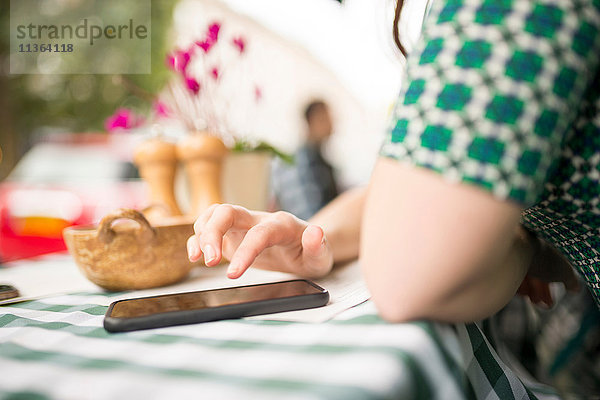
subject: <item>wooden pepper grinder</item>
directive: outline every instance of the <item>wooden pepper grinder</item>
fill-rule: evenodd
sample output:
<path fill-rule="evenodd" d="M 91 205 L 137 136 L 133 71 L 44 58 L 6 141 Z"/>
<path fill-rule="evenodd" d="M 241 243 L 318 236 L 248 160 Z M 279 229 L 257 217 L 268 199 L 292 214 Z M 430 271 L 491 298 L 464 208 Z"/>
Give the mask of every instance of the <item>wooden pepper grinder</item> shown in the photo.
<path fill-rule="evenodd" d="M 179 160 L 183 162 L 188 176 L 191 194 L 191 214 L 196 217 L 212 204 L 222 202 L 221 189 L 221 177 L 223 160 L 228 151 L 222 140 L 215 136 L 205 133 L 198 133 L 188 134 L 184 139 L 180 141 L 177 147 L 177 153 Z"/>
<path fill-rule="evenodd" d="M 166 206 L 172 216 L 181 215 L 181 212 L 177 204 L 174 191 L 174 184 L 178 161 L 175 144 L 166 141 L 159 136 L 145 141 L 138 146 L 134 153 L 134 161 L 140 172 L 141 177 L 149 186 L 151 204 L 162 204 Z"/>

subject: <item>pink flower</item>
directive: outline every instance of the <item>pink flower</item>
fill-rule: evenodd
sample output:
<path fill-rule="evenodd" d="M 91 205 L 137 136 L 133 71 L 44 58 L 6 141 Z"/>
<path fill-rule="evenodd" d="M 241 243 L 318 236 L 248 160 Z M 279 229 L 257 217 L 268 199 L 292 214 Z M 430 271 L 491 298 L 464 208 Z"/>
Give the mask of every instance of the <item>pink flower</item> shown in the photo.
<path fill-rule="evenodd" d="M 211 24 L 208 28 L 206 41 L 214 43 L 217 42 L 219 33 L 221 27 L 220 23 L 215 22 Z"/>
<path fill-rule="evenodd" d="M 185 77 L 185 82 L 187 87 L 190 91 L 196 95 L 199 93 L 200 89 L 200 83 L 195 79 L 191 77 Z"/>
<path fill-rule="evenodd" d="M 214 42 L 210 42 L 206 40 L 204 41 L 197 41 L 194 43 L 204 51 L 204 53 L 208 53 L 210 51 L 214 44 Z"/>
<path fill-rule="evenodd" d="M 126 130 L 134 128 L 142 124 L 144 119 L 135 115 L 131 110 L 124 108 L 118 108 L 114 114 L 108 117 L 105 121 L 105 129 L 109 132 L 113 132 L 119 130 Z"/>
<path fill-rule="evenodd" d="M 219 23 L 213 23 L 208 27 L 206 35 L 206 39 L 200 41 L 196 41 L 195 44 L 199 47 L 206 53 L 208 53 L 218 40 L 219 30 L 220 32 L 221 24 Z"/>
<path fill-rule="evenodd" d="M 172 53 L 167 55 L 167 65 L 173 70 L 177 72 L 185 72 L 186 69 L 191 59 L 191 51 L 176 50 Z"/>
<path fill-rule="evenodd" d="M 169 108 L 164 102 L 160 101 L 155 101 L 153 105 L 154 112 L 157 117 L 162 118 L 166 118 L 170 117 L 171 114 L 171 110 Z"/>
<path fill-rule="evenodd" d="M 235 38 L 232 40 L 232 44 L 237 48 L 241 55 L 245 50 L 245 48 L 246 42 L 244 38 L 240 36 L 240 37 Z"/>
<path fill-rule="evenodd" d="M 218 80 L 218 79 L 220 75 L 219 69 L 217 67 L 213 67 L 210 72 L 214 80 Z"/>
<path fill-rule="evenodd" d="M 256 86 L 255 87 L 254 91 L 255 97 L 255 101 L 258 102 L 262 99 L 262 91 L 260 87 Z"/>

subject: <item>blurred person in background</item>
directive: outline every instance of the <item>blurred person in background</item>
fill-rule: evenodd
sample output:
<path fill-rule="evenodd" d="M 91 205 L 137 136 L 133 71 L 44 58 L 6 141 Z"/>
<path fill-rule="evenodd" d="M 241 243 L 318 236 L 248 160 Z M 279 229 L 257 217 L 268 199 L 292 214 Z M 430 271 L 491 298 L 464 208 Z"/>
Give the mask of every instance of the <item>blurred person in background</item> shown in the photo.
<path fill-rule="evenodd" d="M 289 165 L 278 159 L 274 160 L 271 182 L 272 188 L 279 209 L 289 212 L 303 219 L 309 219 L 338 195 L 338 190 L 333 169 L 327 160 L 323 157 L 322 150 L 323 145 L 332 134 L 333 126 L 329 108 L 323 100 L 315 100 L 308 104 L 304 112 L 304 118 L 307 126 L 306 141 L 294 154 L 294 165 Z"/>

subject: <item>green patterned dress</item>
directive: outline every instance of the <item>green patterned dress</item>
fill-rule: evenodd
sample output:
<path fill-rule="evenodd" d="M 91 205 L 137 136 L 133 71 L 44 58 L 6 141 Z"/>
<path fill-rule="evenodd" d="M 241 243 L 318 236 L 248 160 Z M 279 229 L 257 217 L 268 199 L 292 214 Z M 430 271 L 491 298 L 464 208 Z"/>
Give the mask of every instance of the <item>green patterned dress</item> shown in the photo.
<path fill-rule="evenodd" d="M 437 171 L 449 180 L 477 185 L 499 198 L 517 202 L 525 208 L 522 216 L 523 224 L 562 251 L 584 278 L 596 301 L 600 305 L 600 0 L 437 0 L 424 23 L 422 36 L 414 51 L 409 55 L 402 88 L 391 125 L 381 150 L 381 155 Z"/>

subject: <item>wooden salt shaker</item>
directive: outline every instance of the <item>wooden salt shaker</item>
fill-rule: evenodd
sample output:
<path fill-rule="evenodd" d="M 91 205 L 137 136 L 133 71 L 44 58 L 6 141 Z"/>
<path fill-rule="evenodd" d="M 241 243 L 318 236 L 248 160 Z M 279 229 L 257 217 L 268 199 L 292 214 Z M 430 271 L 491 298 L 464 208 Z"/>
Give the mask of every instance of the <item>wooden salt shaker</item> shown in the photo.
<path fill-rule="evenodd" d="M 136 149 L 134 153 L 134 161 L 140 172 L 141 177 L 149 186 L 151 204 L 163 204 L 168 208 L 171 215 L 181 215 L 181 212 L 177 204 L 174 191 L 174 184 L 178 161 L 177 158 L 176 145 L 164 140 L 159 137 L 155 137 L 140 144 Z"/>
<path fill-rule="evenodd" d="M 223 160 L 228 151 L 222 140 L 215 136 L 202 132 L 187 135 L 184 139 L 180 141 L 177 147 L 177 153 L 179 160 L 183 162 L 188 176 L 190 187 L 192 201 L 191 206 L 191 214 L 196 217 L 212 204 L 222 202 L 221 187 L 221 177 Z"/>

